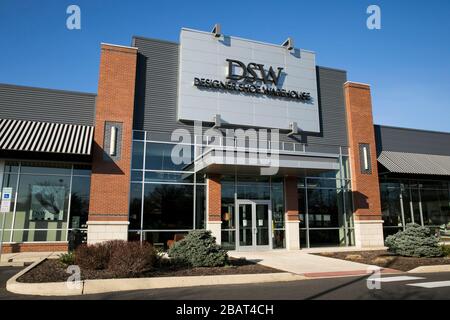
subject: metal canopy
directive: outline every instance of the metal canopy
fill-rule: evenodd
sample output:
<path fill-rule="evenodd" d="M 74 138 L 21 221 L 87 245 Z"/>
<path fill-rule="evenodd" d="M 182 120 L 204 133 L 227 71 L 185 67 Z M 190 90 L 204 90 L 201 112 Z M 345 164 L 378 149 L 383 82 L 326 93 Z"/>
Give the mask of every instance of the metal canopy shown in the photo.
<path fill-rule="evenodd" d="M 4 119 L 0 119 L 0 150 L 38 152 L 84 155 L 91 155 L 94 126 L 62 124 L 58 123 L 40 122 L 20 120 Z"/>
<path fill-rule="evenodd" d="M 391 172 L 396 173 L 418 174 L 431 175 L 450 175 L 450 156 L 423 154 L 410 153 L 387 151 L 382 151 L 378 158 L 378 162 Z"/>

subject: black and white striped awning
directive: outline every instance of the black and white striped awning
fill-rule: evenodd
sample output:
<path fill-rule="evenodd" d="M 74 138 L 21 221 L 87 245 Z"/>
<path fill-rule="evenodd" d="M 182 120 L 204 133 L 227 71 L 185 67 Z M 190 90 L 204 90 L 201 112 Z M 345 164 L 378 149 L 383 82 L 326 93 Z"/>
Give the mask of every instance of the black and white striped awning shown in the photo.
<path fill-rule="evenodd" d="M 70 154 L 83 155 L 91 155 L 94 126 L 53 123 L 6 119 L 0 119 L 0 150 L 42 152 Z"/>

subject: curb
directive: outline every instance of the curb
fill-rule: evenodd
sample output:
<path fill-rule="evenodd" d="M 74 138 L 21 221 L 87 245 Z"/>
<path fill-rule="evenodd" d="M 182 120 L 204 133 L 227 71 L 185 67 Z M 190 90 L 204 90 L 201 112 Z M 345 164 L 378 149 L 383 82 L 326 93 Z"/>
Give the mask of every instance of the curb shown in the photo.
<path fill-rule="evenodd" d="M 17 282 L 17 279 L 47 259 L 48 258 L 41 258 L 18 273 L 7 281 L 6 286 L 6 290 L 10 292 L 18 294 L 31 295 L 49 296 L 51 295 L 60 296 L 77 295 L 82 294 L 82 286 L 78 289 L 69 289 L 66 284 L 66 282 L 40 283 L 25 283 Z"/>
<path fill-rule="evenodd" d="M 448 265 L 441 265 L 421 266 L 408 271 L 408 273 L 435 273 L 446 272 L 450 272 L 450 264 Z"/>
<path fill-rule="evenodd" d="M 77 288 L 69 288 L 66 282 L 36 283 L 25 283 L 17 282 L 18 278 L 36 266 L 43 262 L 46 258 L 42 258 L 20 272 L 7 281 L 6 288 L 9 292 L 25 295 L 52 296 L 67 296 L 91 294 L 138 290 L 173 288 L 201 286 L 244 284 L 264 283 L 273 282 L 285 282 L 303 280 L 308 279 L 304 276 L 286 272 L 280 273 L 256 274 L 220 275 L 214 276 L 160 277 L 144 278 L 110 279 L 88 280 L 81 281 L 81 285 Z"/>
<path fill-rule="evenodd" d="M 353 270 L 351 271 L 342 271 L 328 272 L 306 273 L 302 274 L 306 277 L 312 279 L 341 277 L 360 276 L 365 275 L 369 276 L 372 273 L 367 271 L 369 270 Z M 395 270 L 397 269 L 384 268 L 380 268 L 381 275 L 382 274 L 395 274 L 404 273 L 403 271 Z"/>
<path fill-rule="evenodd" d="M 287 273 L 271 273 L 269 274 L 254 274 L 207 276 L 168 277 L 148 278 L 117 279 L 107 280 L 87 280 L 85 281 L 83 294 L 91 294 L 122 291 L 154 289 L 175 288 L 185 287 L 206 286 L 222 285 L 245 284 L 263 283 L 272 282 L 286 282 L 307 279 L 303 276 Z"/>
<path fill-rule="evenodd" d="M 23 267 L 25 266 L 25 262 L 1 262 L 0 265 L 0 267 Z"/>

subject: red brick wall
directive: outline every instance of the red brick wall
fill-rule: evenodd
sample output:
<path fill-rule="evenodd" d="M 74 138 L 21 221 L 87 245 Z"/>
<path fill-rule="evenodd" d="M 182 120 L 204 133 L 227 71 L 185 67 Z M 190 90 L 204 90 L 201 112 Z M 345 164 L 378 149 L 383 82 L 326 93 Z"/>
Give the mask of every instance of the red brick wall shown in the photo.
<path fill-rule="evenodd" d="M 298 221 L 299 219 L 298 200 L 297 181 L 297 177 L 285 177 L 285 193 L 286 199 L 285 204 L 286 202 L 286 217 L 287 221 Z"/>
<path fill-rule="evenodd" d="M 220 175 L 208 175 L 207 186 L 208 190 L 207 194 L 208 198 L 208 214 L 207 221 L 221 221 L 221 190 Z"/>
<path fill-rule="evenodd" d="M 68 251 L 68 243 L 54 243 L 48 242 L 50 243 L 28 243 L 6 244 L 3 245 L 3 253 L 7 254 L 7 253 L 30 252 L 41 252 Z"/>
<path fill-rule="evenodd" d="M 347 82 L 344 86 L 344 90 L 346 102 L 347 122 L 349 142 L 349 148 L 350 162 L 352 181 L 352 188 L 356 220 L 381 220 L 381 212 L 380 195 L 377 165 L 375 138 L 372 111 L 370 86 L 362 84 Z M 360 143 L 368 144 L 370 149 L 371 163 L 371 174 L 361 174 L 359 147 Z"/>
<path fill-rule="evenodd" d="M 129 188 L 130 180 L 132 133 L 135 87 L 137 49 L 131 48 L 102 44 L 101 51 L 98 91 L 96 103 L 96 117 L 93 152 L 89 216 L 89 221 L 128 221 Z M 105 161 L 103 148 L 104 142 L 104 130 L 106 121 L 120 122 L 122 124 L 121 157 L 119 161 Z"/>

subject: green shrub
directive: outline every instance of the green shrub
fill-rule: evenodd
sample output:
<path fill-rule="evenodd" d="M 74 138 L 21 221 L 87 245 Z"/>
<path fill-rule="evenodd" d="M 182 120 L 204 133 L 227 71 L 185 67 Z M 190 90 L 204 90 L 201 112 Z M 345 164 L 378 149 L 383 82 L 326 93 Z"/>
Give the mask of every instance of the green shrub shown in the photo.
<path fill-rule="evenodd" d="M 138 242 L 122 242 L 114 244 L 114 250 L 112 251 L 110 260 L 108 266 L 109 270 L 119 277 L 128 277 L 138 275 L 151 270 L 155 265 L 158 259 L 157 251 L 149 244 L 145 242 L 142 243 Z"/>
<path fill-rule="evenodd" d="M 121 277 L 134 276 L 152 269 L 158 259 L 158 255 L 152 246 L 147 243 L 120 241 L 122 240 L 115 240 L 100 243 L 93 245 L 83 245 L 77 248 L 75 252 L 75 263 L 82 268 L 92 270 L 108 270 L 116 276 Z"/>
<path fill-rule="evenodd" d="M 211 231 L 205 230 L 193 230 L 182 240 L 176 242 L 168 251 L 169 256 L 177 261 L 188 264 L 193 267 L 207 267 L 224 266 L 228 260 L 228 256 L 225 250 L 223 250 L 220 246 L 216 244 L 215 239 L 211 234 Z"/>
<path fill-rule="evenodd" d="M 450 245 L 446 245 L 442 246 L 442 251 L 444 256 L 450 257 Z"/>
<path fill-rule="evenodd" d="M 417 257 L 434 257 L 442 255 L 442 250 L 439 244 L 438 238 L 430 234 L 429 228 L 423 227 L 417 224 L 407 224 L 405 230 L 397 233 L 386 238 L 385 244 L 391 252 L 404 256 Z"/>
<path fill-rule="evenodd" d="M 73 252 L 67 252 L 69 253 L 64 253 L 59 255 L 59 261 L 63 264 L 67 266 L 72 265 L 75 263 L 75 256 Z"/>

